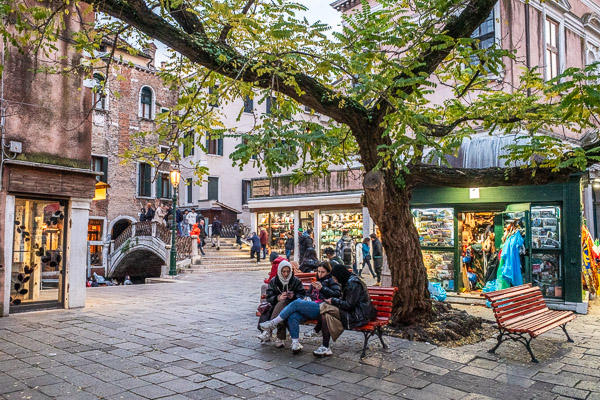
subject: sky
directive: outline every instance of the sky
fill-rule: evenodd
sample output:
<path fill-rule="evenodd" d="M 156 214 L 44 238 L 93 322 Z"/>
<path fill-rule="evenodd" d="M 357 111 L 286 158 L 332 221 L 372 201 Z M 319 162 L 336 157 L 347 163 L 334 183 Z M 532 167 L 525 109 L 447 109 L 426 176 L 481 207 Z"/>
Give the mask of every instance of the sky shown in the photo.
<path fill-rule="evenodd" d="M 340 31 L 341 22 L 340 13 L 330 6 L 330 3 L 334 0 L 296 0 L 296 2 L 306 5 L 308 9 L 304 14 L 304 15 L 311 24 L 320 21 L 328 24 L 334 29 L 332 30 Z M 160 66 L 161 61 L 166 61 L 167 57 L 166 48 L 162 43 L 156 42 L 157 47 L 158 47 L 156 55 L 156 64 L 154 65 Z"/>

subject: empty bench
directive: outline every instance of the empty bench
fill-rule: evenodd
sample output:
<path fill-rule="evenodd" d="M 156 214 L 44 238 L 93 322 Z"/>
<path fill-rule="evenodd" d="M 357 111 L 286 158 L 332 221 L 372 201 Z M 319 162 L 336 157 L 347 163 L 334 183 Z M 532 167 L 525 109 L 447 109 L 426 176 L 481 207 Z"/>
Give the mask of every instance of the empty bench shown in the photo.
<path fill-rule="evenodd" d="M 511 340 L 519 342 L 525 345 L 534 363 L 539 363 L 532 351 L 530 344 L 532 339 L 552 329 L 560 326 L 566 335 L 568 342 L 573 342 L 566 331 L 566 324 L 574 319 L 576 315 L 571 311 L 559 311 L 549 310 L 543 298 L 540 288 L 530 283 L 506 289 L 492 292 L 482 293 L 491 304 L 497 322 L 499 333 L 496 346 L 488 351 L 493 354 L 505 340 Z"/>
<path fill-rule="evenodd" d="M 382 328 L 388 324 L 392 313 L 393 298 L 398 289 L 397 287 L 385 287 L 373 286 L 367 288 L 373 305 L 375 307 L 377 314 L 376 319 L 362 326 L 350 329 L 354 331 L 362 332 L 364 336 L 363 350 L 362 351 L 361 358 L 365 358 L 368 342 L 374 335 L 377 335 L 384 349 L 388 348 L 383 339 L 383 333 Z M 307 320 L 305 324 L 316 324 L 317 320 Z M 305 288 L 308 292 L 310 289 L 310 283 L 304 283 Z"/>

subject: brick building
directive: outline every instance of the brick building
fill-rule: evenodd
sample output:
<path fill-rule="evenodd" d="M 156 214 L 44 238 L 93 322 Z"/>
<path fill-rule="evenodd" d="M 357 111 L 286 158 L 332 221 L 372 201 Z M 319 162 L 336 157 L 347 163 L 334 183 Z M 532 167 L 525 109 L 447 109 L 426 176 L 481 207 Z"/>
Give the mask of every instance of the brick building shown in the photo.
<path fill-rule="evenodd" d="M 93 75 L 93 79 L 87 86 L 99 85 L 105 81 L 104 92 L 94 93 L 94 108 L 92 118 L 92 169 L 104 173 L 99 179 L 110 185 L 105 200 L 97 200 L 92 203 L 88 233 L 90 244 L 90 262 L 100 275 L 105 273 L 108 247 L 104 244 L 114 239 L 133 222 L 138 221 L 140 210 L 150 201 L 154 207 L 161 202 L 169 202 L 172 193 L 168 174 L 171 167 L 166 163 L 156 168 L 146 163 L 124 159 L 124 152 L 130 148 L 133 140 L 161 152 L 161 147 L 156 136 L 148 135 L 142 138 L 133 138 L 134 133 L 154 131 L 156 114 L 172 107 L 177 101 L 178 92 L 165 87 L 154 64 L 155 48 L 152 44 L 149 49 L 134 55 L 120 49 L 116 50 L 115 59 L 122 59 L 122 62 L 113 61 L 109 67 L 108 77 L 105 68 L 99 68 Z M 101 50 L 108 54 L 111 50 L 111 43 L 107 42 Z"/>
<path fill-rule="evenodd" d="M 90 168 L 91 154 L 91 120 L 86 112 L 91 106 L 91 91 L 81 91 L 82 76 L 35 73 L 36 61 L 31 54 L 22 54 L 14 47 L 0 43 L 0 60 L 4 69 L 0 83 L 1 137 L 0 160 L 0 317 L 22 310 L 53 307 L 83 307 L 85 303 L 85 290 L 86 230 L 90 203 L 94 194 L 95 177 Z M 53 55 L 65 67 L 77 67 L 82 57 L 63 39 L 55 43 L 56 49 Z M 66 19 L 66 32 L 80 30 L 80 24 L 72 19 Z M 53 62 L 40 56 L 38 62 Z"/>

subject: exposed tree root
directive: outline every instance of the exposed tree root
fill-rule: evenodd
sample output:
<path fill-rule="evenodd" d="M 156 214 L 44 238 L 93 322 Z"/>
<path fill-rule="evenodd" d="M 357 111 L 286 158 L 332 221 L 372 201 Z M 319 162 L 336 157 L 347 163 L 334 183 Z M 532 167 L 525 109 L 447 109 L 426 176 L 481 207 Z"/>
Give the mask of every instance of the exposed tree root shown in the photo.
<path fill-rule="evenodd" d="M 492 322 L 470 315 L 466 311 L 454 309 L 450 304 L 434 301 L 433 306 L 433 312 L 431 320 L 427 322 L 405 325 L 389 326 L 384 329 L 387 335 L 404 338 L 413 341 L 427 342 L 450 347 L 454 347 L 477 342 L 487 339 L 493 336 L 497 332 L 491 327 Z"/>

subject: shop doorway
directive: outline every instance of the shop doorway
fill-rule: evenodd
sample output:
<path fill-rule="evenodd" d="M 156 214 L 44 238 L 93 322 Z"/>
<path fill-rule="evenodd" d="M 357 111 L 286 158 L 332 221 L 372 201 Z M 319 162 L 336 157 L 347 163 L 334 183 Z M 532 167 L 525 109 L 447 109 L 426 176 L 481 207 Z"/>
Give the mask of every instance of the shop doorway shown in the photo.
<path fill-rule="evenodd" d="M 66 203 L 58 201 L 23 199 L 17 198 L 15 204 L 15 209 L 12 270 L 11 274 L 10 313 L 37 308 L 60 307 L 63 301 L 64 283 L 64 261 L 66 208 Z"/>

